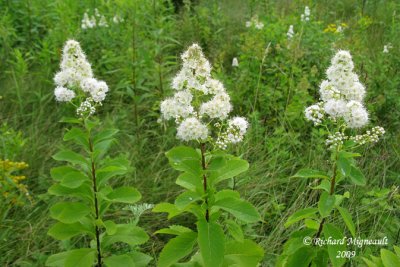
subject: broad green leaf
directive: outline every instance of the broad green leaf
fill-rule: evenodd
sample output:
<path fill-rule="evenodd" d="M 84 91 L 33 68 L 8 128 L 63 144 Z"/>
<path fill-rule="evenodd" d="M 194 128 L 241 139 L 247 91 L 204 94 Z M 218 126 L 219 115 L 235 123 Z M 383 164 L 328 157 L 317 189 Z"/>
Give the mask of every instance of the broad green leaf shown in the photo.
<path fill-rule="evenodd" d="M 339 153 L 339 157 L 349 158 L 360 157 L 361 155 L 362 154 L 350 152 L 344 151 L 340 151 Z"/>
<path fill-rule="evenodd" d="M 225 241 L 224 233 L 220 225 L 215 222 L 208 222 L 204 220 L 197 221 L 198 237 L 198 242 L 203 261 L 205 266 L 210 267 L 220 267 L 224 259 Z"/>
<path fill-rule="evenodd" d="M 223 167 L 215 171 L 212 171 L 210 177 L 211 183 L 216 184 L 223 180 L 231 178 L 236 176 L 248 170 L 250 164 L 246 161 L 238 158 L 233 158 L 235 159 L 228 160 L 223 166 Z"/>
<path fill-rule="evenodd" d="M 314 178 L 321 179 L 319 178 L 325 179 L 329 179 L 329 176 L 325 173 L 317 170 L 307 169 L 304 169 L 300 170 L 294 175 L 291 177 L 302 178 Z"/>
<path fill-rule="evenodd" d="M 94 233 L 94 229 L 90 229 L 90 226 L 85 226 L 78 222 L 70 224 L 65 224 L 61 222 L 58 222 L 55 224 L 49 229 L 48 234 L 54 238 L 58 240 L 67 240 L 74 236 L 81 234 L 91 233 L 93 237 Z"/>
<path fill-rule="evenodd" d="M 137 251 L 133 251 L 127 254 L 132 258 L 135 263 L 135 267 L 144 267 L 148 266 L 149 263 L 152 259 L 152 257 L 143 253 Z"/>
<path fill-rule="evenodd" d="M 330 185 L 331 187 L 329 180 L 325 179 L 323 180 L 322 180 L 318 186 L 314 187 L 311 188 L 315 190 L 317 189 L 321 189 L 329 193 L 330 191 Z"/>
<path fill-rule="evenodd" d="M 81 155 L 73 151 L 69 150 L 61 150 L 53 156 L 53 160 L 54 159 L 58 161 L 64 161 L 83 166 L 87 169 L 89 165 L 87 159 Z"/>
<path fill-rule="evenodd" d="M 217 207 L 222 209 L 230 213 L 236 217 L 237 218 L 245 222 L 250 223 L 254 223 L 260 221 L 261 219 L 260 215 L 254 206 L 248 202 L 244 200 L 230 197 L 231 198 L 224 198 L 219 200 L 215 202 L 213 207 Z"/>
<path fill-rule="evenodd" d="M 333 267 L 338 267 L 343 266 L 346 260 L 345 258 L 337 258 L 337 251 L 345 251 L 346 249 L 346 244 L 345 242 L 342 244 L 337 244 L 333 245 L 331 244 L 327 245 L 328 254 Z M 343 240 L 343 235 L 340 229 L 337 228 L 337 227 L 332 224 L 326 223 L 323 228 L 323 232 L 325 240 L 326 239 L 331 238 L 335 240 Z"/>
<path fill-rule="evenodd" d="M 130 169 L 130 162 L 123 156 L 112 159 L 109 159 L 103 160 L 103 163 L 101 167 L 96 170 L 97 180 L 99 186 L 101 186 L 107 182 L 110 178 L 120 175 L 124 175 L 128 173 Z"/>
<path fill-rule="evenodd" d="M 83 204 L 79 202 L 59 202 L 61 203 L 57 203 L 50 208 L 50 216 L 53 218 L 58 220 L 63 223 L 67 223 L 68 224 L 77 222 L 83 218 L 91 212 L 90 208 Z"/>
<path fill-rule="evenodd" d="M 80 248 L 82 249 L 77 249 L 64 252 L 52 255 L 46 261 L 45 265 L 51 267 L 93 267 L 96 253 L 96 250 L 91 248 Z"/>
<path fill-rule="evenodd" d="M 117 225 L 116 226 L 116 230 L 114 234 L 110 235 L 106 234 L 103 238 L 101 246 L 106 247 L 117 242 L 120 242 L 128 244 L 132 246 L 133 246 L 145 243 L 148 239 L 148 236 L 145 231 L 141 228 L 131 224 L 119 224 Z"/>
<path fill-rule="evenodd" d="M 95 144 L 93 148 L 94 152 L 94 158 L 97 160 L 101 158 L 107 153 L 110 148 L 116 141 L 117 140 L 111 139 L 107 139 L 105 140 L 104 140 Z"/>
<path fill-rule="evenodd" d="M 320 225 L 317 221 L 310 219 L 305 219 L 304 224 L 305 222 L 306 227 L 307 227 L 311 229 L 318 230 Z"/>
<path fill-rule="evenodd" d="M 392 252 L 386 249 L 381 249 L 381 257 L 384 267 L 399 267 L 400 265 L 400 257 L 397 256 Z"/>
<path fill-rule="evenodd" d="M 304 246 L 299 249 L 293 254 L 288 256 L 288 261 L 286 266 L 289 267 L 308 267 L 311 262 L 315 256 L 316 254 L 316 250 L 312 247 L 308 246 Z"/>
<path fill-rule="evenodd" d="M 79 170 L 71 166 L 58 166 L 60 167 L 55 167 L 50 170 L 51 177 L 56 181 L 61 181 L 65 176 L 67 174 L 70 172 L 78 172 Z"/>
<path fill-rule="evenodd" d="M 90 147 L 89 146 L 88 136 L 86 132 L 85 132 L 81 129 L 75 127 L 71 129 L 66 133 L 65 134 L 63 140 L 66 141 L 74 140 L 76 143 L 81 145 L 85 147 L 86 148 Z"/>
<path fill-rule="evenodd" d="M 225 249 L 225 253 L 223 266 L 226 267 L 258 266 L 258 263 L 263 259 L 264 253 L 263 249 L 258 245 L 254 242 L 250 240 L 245 240 L 242 242 L 234 241 L 230 241 L 226 243 Z"/>
<path fill-rule="evenodd" d="M 117 188 L 107 195 L 107 199 L 113 202 L 123 203 L 132 204 L 140 200 L 141 199 L 141 195 L 139 191 L 135 188 L 126 186 L 122 186 L 122 187 Z"/>
<path fill-rule="evenodd" d="M 93 141 L 93 142 L 95 145 L 100 142 L 107 139 L 114 138 L 112 137 L 120 131 L 117 129 L 106 129 L 99 132 L 94 136 Z"/>
<path fill-rule="evenodd" d="M 350 171 L 349 177 L 352 182 L 357 185 L 364 185 L 366 184 L 366 180 L 365 177 L 361 171 L 357 167 L 353 166 L 351 168 L 351 173 Z"/>
<path fill-rule="evenodd" d="M 201 195 L 199 193 L 190 191 L 186 191 L 178 196 L 175 201 L 175 205 L 178 209 L 182 210 L 192 203 L 202 199 Z"/>
<path fill-rule="evenodd" d="M 287 221 L 284 225 L 286 228 L 295 223 L 303 219 L 308 218 L 313 218 L 316 212 L 318 212 L 318 209 L 316 208 L 304 208 L 306 209 L 299 210 L 290 216 Z"/>
<path fill-rule="evenodd" d="M 241 226 L 236 223 L 235 221 L 228 219 L 225 222 L 226 225 L 229 233 L 234 239 L 240 242 L 243 242 L 244 238 L 244 235 Z"/>
<path fill-rule="evenodd" d="M 199 153 L 194 149 L 190 147 L 184 146 L 178 146 L 165 153 L 167 157 L 171 163 L 178 163 L 182 162 L 184 160 L 189 160 L 187 159 L 194 160 L 201 160 Z"/>
<path fill-rule="evenodd" d="M 74 189 L 80 186 L 86 181 L 90 181 L 90 178 L 88 177 L 83 173 L 79 171 L 70 171 L 64 175 L 60 183 L 63 186 Z"/>
<path fill-rule="evenodd" d="M 337 166 L 339 170 L 342 174 L 343 176 L 347 176 L 350 175 L 351 171 L 351 163 L 349 159 L 349 158 L 342 156 L 339 152 L 339 156 L 337 162 Z"/>
<path fill-rule="evenodd" d="M 159 230 L 154 233 L 157 234 L 167 234 L 176 235 L 180 235 L 184 233 L 192 232 L 192 230 L 186 227 L 179 225 L 172 225 L 168 227 L 170 228 L 164 228 Z"/>
<path fill-rule="evenodd" d="M 82 199 L 91 200 L 93 199 L 93 194 L 92 187 L 88 184 L 90 183 L 83 183 L 82 185 L 76 188 L 70 188 L 57 184 L 52 185 L 48 190 L 49 194 L 57 196 L 77 197 Z"/>
<path fill-rule="evenodd" d="M 235 198 L 239 199 L 240 197 L 240 196 L 239 192 L 232 190 L 228 189 L 224 189 L 215 194 L 215 201 L 217 201 L 226 198 Z"/>
<path fill-rule="evenodd" d="M 152 211 L 155 212 L 164 212 L 168 213 L 168 219 L 170 219 L 182 213 L 182 211 L 177 208 L 174 204 L 168 203 L 159 203 L 154 207 Z"/>
<path fill-rule="evenodd" d="M 195 176 L 201 176 L 203 172 L 201 164 L 202 163 L 198 160 L 193 160 L 187 159 L 189 160 L 184 160 L 174 165 L 174 168 L 177 170 L 183 171 L 191 174 Z"/>
<path fill-rule="evenodd" d="M 164 247 L 161 252 L 159 257 L 157 267 L 168 267 L 172 265 L 192 252 L 194 244 L 196 243 L 197 234 L 193 232 L 187 232 L 189 233 L 184 233 L 170 240 Z"/>
<path fill-rule="evenodd" d="M 104 220 L 104 225 L 106 229 L 106 231 L 108 235 L 112 235 L 116 233 L 117 229 L 117 225 L 112 221 L 110 220 L 106 220 L 105 222 Z"/>
<path fill-rule="evenodd" d="M 186 173 L 186 172 L 179 175 L 175 183 L 187 189 L 192 191 L 196 191 L 200 193 L 204 193 L 202 181 L 203 181 L 203 177 L 200 175 L 201 176 L 196 176 L 190 173 Z"/>
<path fill-rule="evenodd" d="M 125 254 L 121 254 L 123 255 L 116 255 L 110 256 L 104 259 L 104 262 L 105 266 L 110 267 L 119 267 L 136 266 L 134 260 L 129 256 Z"/>
<path fill-rule="evenodd" d="M 82 120 L 79 119 L 74 117 L 62 117 L 60 121 L 58 122 L 67 123 L 78 124 L 82 124 Z"/>
<path fill-rule="evenodd" d="M 320 197 L 318 204 L 318 208 L 319 212 L 323 218 L 328 216 L 331 212 L 335 204 L 335 196 L 330 194 L 326 192 L 323 192 Z"/>
<path fill-rule="evenodd" d="M 337 207 L 345 223 L 353 237 L 355 237 L 355 226 L 352 220 L 350 212 L 345 208 L 341 207 Z"/>

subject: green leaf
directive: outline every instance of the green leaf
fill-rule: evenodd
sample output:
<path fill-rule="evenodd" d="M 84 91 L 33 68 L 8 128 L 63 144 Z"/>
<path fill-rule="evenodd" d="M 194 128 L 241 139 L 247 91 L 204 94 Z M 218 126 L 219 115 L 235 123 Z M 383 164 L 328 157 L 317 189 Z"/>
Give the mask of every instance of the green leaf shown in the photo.
<path fill-rule="evenodd" d="M 305 219 L 304 224 L 305 222 L 306 227 L 308 227 L 310 229 L 318 230 L 320 225 L 317 221 L 310 219 Z"/>
<path fill-rule="evenodd" d="M 170 240 L 164 247 L 161 252 L 159 257 L 157 267 L 168 267 L 172 265 L 192 252 L 194 244 L 196 243 L 197 234 L 193 232 L 187 232 L 189 233 L 184 233 Z"/>
<path fill-rule="evenodd" d="M 337 163 L 338 168 L 344 177 L 350 175 L 351 171 L 351 163 L 349 159 L 349 158 L 340 155 L 343 155 L 339 153 L 339 155 Z"/>
<path fill-rule="evenodd" d="M 125 254 L 121 254 L 123 255 L 115 255 L 108 257 L 104 259 L 104 264 L 108 267 L 119 267 L 136 266 L 134 260 L 129 256 Z"/>
<path fill-rule="evenodd" d="M 177 208 L 174 204 L 168 203 L 159 203 L 154 207 L 152 211 L 155 212 L 164 212 L 168 213 L 168 219 L 170 219 L 182 213 L 182 211 Z"/>
<path fill-rule="evenodd" d="M 144 267 L 148 266 L 149 263 L 152 259 L 152 257 L 143 253 L 135 251 L 133 251 L 128 254 L 131 257 L 135 263 L 135 267 Z"/>
<path fill-rule="evenodd" d="M 311 188 L 315 190 L 317 189 L 321 189 L 329 193 L 330 191 L 330 186 L 331 186 L 329 181 L 327 179 L 323 179 L 325 180 L 322 180 L 318 186 L 314 187 Z"/>
<path fill-rule="evenodd" d="M 184 233 L 192 232 L 192 230 L 186 227 L 179 225 L 172 225 L 168 227 L 170 228 L 164 228 L 159 230 L 154 233 L 157 234 L 167 234 L 176 235 L 180 235 Z"/>
<path fill-rule="evenodd" d="M 75 127 L 71 129 L 64 135 L 64 136 L 63 140 L 66 141 L 74 140 L 76 143 L 81 145 L 85 147 L 86 148 L 90 147 L 89 146 L 88 136 L 86 132 L 85 132 L 81 129 Z"/>
<path fill-rule="evenodd" d="M 116 226 L 116 230 L 114 234 L 112 235 L 108 235 L 108 234 L 103 237 L 102 244 L 103 247 L 106 247 L 117 242 L 120 242 L 128 244 L 132 246 L 133 246 L 145 243 L 148 239 L 148 235 L 146 233 L 142 228 L 135 226 L 131 224 L 119 224 L 117 225 Z"/>
<path fill-rule="evenodd" d="M 302 178 L 314 178 L 321 179 L 319 178 L 325 179 L 329 179 L 329 176 L 327 175 L 323 172 L 317 170 L 307 169 L 303 169 L 301 170 L 300 170 L 294 175 L 291 177 Z"/>
<path fill-rule="evenodd" d="M 116 233 L 117 229 L 117 225 L 112 221 L 110 220 L 106 220 L 105 222 L 104 220 L 104 225 L 106 229 L 106 231 L 108 235 L 112 235 Z"/>
<path fill-rule="evenodd" d="M 335 205 L 335 196 L 328 194 L 330 193 L 324 192 L 323 192 L 320 197 L 318 204 L 318 208 L 319 212 L 323 218 L 328 216 L 331 212 L 333 208 Z"/>
<path fill-rule="evenodd" d="M 79 119 L 74 117 L 62 117 L 60 121 L 58 122 L 67 123 L 78 124 L 82 124 L 82 120 Z"/>
<path fill-rule="evenodd" d="M 52 255 L 48 258 L 46 262 L 46 266 L 55 267 L 92 267 L 94 263 L 95 258 L 96 250 L 91 248 L 80 248 L 82 249 L 77 249 Z"/>
<path fill-rule="evenodd" d="M 55 219 L 59 220 L 61 222 L 66 223 L 68 224 L 77 222 L 83 218 L 91 212 L 90 208 L 83 204 L 78 202 L 59 202 L 61 203 L 57 203 L 50 208 L 50 216 Z"/>
<path fill-rule="evenodd" d="M 301 220 L 306 218 L 310 218 L 314 217 L 315 213 L 319 211 L 318 210 L 317 208 L 304 208 L 306 209 L 299 210 L 290 216 L 287 221 L 284 225 L 286 228 L 295 223 Z"/>
<path fill-rule="evenodd" d="M 240 196 L 239 192 L 232 190 L 228 189 L 224 189 L 215 194 L 215 201 L 217 201 L 226 198 L 235 198 L 239 199 L 240 197 Z"/>
<path fill-rule="evenodd" d="M 226 267 L 237 266 L 235 267 L 248 266 L 258 266 L 258 263 L 263 259 L 264 253 L 263 249 L 258 245 L 254 242 L 250 240 L 245 240 L 242 242 L 234 241 L 230 241 L 226 243 L 225 249 L 225 253 L 223 266 Z"/>
<path fill-rule="evenodd" d="M 308 267 L 311 262 L 315 256 L 316 252 L 314 248 L 309 246 L 304 246 L 299 249 L 293 254 L 288 257 L 288 261 L 286 265 L 288 267 Z"/>
<path fill-rule="evenodd" d="M 85 157 L 73 151 L 69 150 L 61 150 L 53 156 L 53 160 L 54 159 L 58 161 L 64 161 L 83 166 L 83 167 L 88 168 L 88 162 Z"/>
<path fill-rule="evenodd" d="M 353 237 L 355 237 L 355 226 L 352 220 L 350 212 L 345 208 L 341 207 L 337 207 L 345 223 Z"/>
<path fill-rule="evenodd" d="M 228 219 L 225 222 L 226 225 L 229 233 L 234 239 L 240 242 L 242 242 L 244 241 L 244 237 L 243 232 L 241 226 L 236 223 L 235 221 Z"/>
<path fill-rule="evenodd" d="M 190 173 L 186 173 L 186 172 L 179 175 L 175 183 L 185 188 L 192 191 L 196 191 L 200 193 L 204 193 L 202 181 L 202 176 L 196 176 Z"/>
<path fill-rule="evenodd" d="M 57 184 L 52 185 L 48 190 L 49 194 L 57 196 L 61 196 L 76 197 L 83 199 L 91 200 L 93 199 L 93 195 L 91 186 L 87 183 L 83 183 L 82 185 L 76 188 L 70 188 Z"/>
<path fill-rule="evenodd" d="M 93 237 L 94 235 L 94 229 L 90 229 L 89 226 L 85 226 L 78 222 L 70 224 L 66 224 L 61 222 L 58 222 L 55 224 L 49 229 L 48 234 L 54 238 L 58 240 L 67 240 L 74 236 L 81 234 L 87 233 L 91 233 Z"/>
<path fill-rule="evenodd" d="M 103 165 L 102 167 L 97 169 L 96 172 L 98 185 L 101 186 L 105 184 L 109 179 L 118 175 L 124 175 L 128 173 L 130 169 L 130 162 L 124 156 L 120 156 L 120 157 L 112 159 L 109 159 L 103 160 Z"/>
<path fill-rule="evenodd" d="M 140 192 L 136 189 L 132 187 L 124 186 L 118 188 L 113 190 L 112 192 L 107 195 L 107 200 L 109 200 L 113 202 L 123 203 L 132 204 L 140 200 L 141 196 Z"/>
<path fill-rule="evenodd" d="M 56 181 L 62 181 L 66 174 L 67 174 L 70 172 L 78 172 L 79 170 L 74 168 L 71 166 L 58 166 L 60 167 L 55 167 L 50 170 L 51 177 Z"/>
<path fill-rule="evenodd" d="M 200 156 L 196 150 L 190 147 L 184 146 L 178 146 L 166 152 L 166 155 L 170 162 L 171 163 L 179 163 L 185 160 L 201 160 Z M 173 166 L 176 164 L 170 164 Z"/>
<path fill-rule="evenodd" d="M 224 198 L 219 200 L 215 202 L 213 207 L 217 207 L 222 209 L 230 213 L 236 217 L 237 218 L 245 222 L 249 223 L 253 223 L 257 222 L 261 220 L 261 218 L 258 212 L 254 206 L 248 202 L 244 200 L 236 198 L 228 197 L 230 198 Z"/>
<path fill-rule="evenodd" d="M 114 138 L 112 137 L 120 131 L 117 129 L 106 129 L 99 132 L 95 135 L 93 139 L 93 143 L 96 144 L 104 140 Z"/>
<path fill-rule="evenodd" d="M 175 201 L 175 205 L 178 209 L 182 210 L 192 203 L 202 199 L 200 194 L 196 193 L 198 192 L 186 191 L 178 196 Z"/>
<path fill-rule="evenodd" d="M 215 171 L 211 171 L 211 173 L 210 177 L 211 183 L 216 184 L 226 179 L 228 179 L 236 176 L 248 170 L 250 164 L 246 161 L 238 158 L 233 158 L 235 159 L 228 160 L 225 165 L 219 169 Z"/>
<path fill-rule="evenodd" d="M 400 265 L 400 257 L 398 257 L 392 252 L 386 249 L 381 249 L 381 257 L 384 267 L 399 267 Z"/>
<path fill-rule="evenodd" d="M 333 267 L 339 267 L 343 265 L 347 259 L 343 258 L 337 258 L 337 251 L 345 251 L 346 249 L 346 242 L 342 243 L 344 244 L 334 244 L 336 245 L 331 244 L 327 245 L 328 254 Z M 327 223 L 326 223 L 323 228 L 323 232 L 325 239 L 331 238 L 335 240 L 343 240 L 343 235 L 341 231 L 335 226 L 331 224 Z"/>
<path fill-rule="evenodd" d="M 222 264 L 224 257 L 225 244 L 225 240 L 224 233 L 220 225 L 215 222 L 208 222 L 204 220 L 197 221 L 198 237 L 198 242 L 200 249 L 201 254 L 204 262 L 204 265 L 208 267 L 218 267 Z"/>
<path fill-rule="evenodd" d="M 362 185 L 362 186 L 366 184 L 366 180 L 364 175 L 363 174 L 357 167 L 353 166 L 351 166 L 351 171 L 349 175 L 350 180 L 355 184 L 358 185 Z"/>
<path fill-rule="evenodd" d="M 65 174 L 60 183 L 63 186 L 74 189 L 80 186 L 86 181 L 90 181 L 90 178 L 88 177 L 83 173 L 79 171 L 70 171 L 66 173 Z"/>

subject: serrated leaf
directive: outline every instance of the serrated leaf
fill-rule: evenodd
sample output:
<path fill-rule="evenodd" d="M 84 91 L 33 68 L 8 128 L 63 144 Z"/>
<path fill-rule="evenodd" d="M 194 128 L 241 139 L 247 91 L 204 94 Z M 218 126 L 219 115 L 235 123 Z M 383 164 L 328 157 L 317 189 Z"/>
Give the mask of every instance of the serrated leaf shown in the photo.
<path fill-rule="evenodd" d="M 330 193 L 324 192 L 323 192 L 320 197 L 318 204 L 318 208 L 319 212 L 323 218 L 328 216 L 331 212 L 333 208 L 335 205 L 335 196 L 328 194 Z"/>
<path fill-rule="evenodd" d="M 355 231 L 355 226 L 353 221 L 352 220 L 350 212 L 346 209 L 342 207 L 337 207 L 345 223 L 353 237 L 355 237 L 356 232 Z"/>
<path fill-rule="evenodd" d="M 304 209 L 299 210 L 290 216 L 287 221 L 284 225 L 286 228 L 295 223 L 301 220 L 306 218 L 310 218 L 314 217 L 315 213 L 319 212 L 317 208 L 306 208 Z"/>
<path fill-rule="evenodd" d="M 189 233 L 184 233 L 170 240 L 164 247 L 161 252 L 159 257 L 157 267 L 168 267 L 172 265 L 192 252 L 194 244 L 196 243 L 197 234 L 193 232 L 187 232 Z"/>
<path fill-rule="evenodd" d="M 55 219 L 68 224 L 77 222 L 83 218 L 91 212 L 90 208 L 83 204 L 79 202 L 59 202 L 61 203 L 57 203 L 50 208 L 50 216 Z"/>
<path fill-rule="evenodd" d="M 225 244 L 225 240 L 224 233 L 220 225 L 215 222 L 208 222 L 204 220 L 197 221 L 198 237 L 198 243 L 200 248 L 200 252 L 205 266 L 210 267 L 221 267 L 224 257 Z"/>
<path fill-rule="evenodd" d="M 202 199 L 200 194 L 196 193 L 198 192 L 186 191 L 178 196 L 175 201 L 175 205 L 178 209 L 182 210 L 192 203 Z"/>
<path fill-rule="evenodd" d="M 253 205 L 246 201 L 241 199 L 229 197 L 230 198 L 224 198 L 219 200 L 214 203 L 213 207 L 217 207 L 222 209 L 230 213 L 236 217 L 236 218 L 248 223 L 253 223 L 257 222 L 261 220 L 261 216 Z"/>

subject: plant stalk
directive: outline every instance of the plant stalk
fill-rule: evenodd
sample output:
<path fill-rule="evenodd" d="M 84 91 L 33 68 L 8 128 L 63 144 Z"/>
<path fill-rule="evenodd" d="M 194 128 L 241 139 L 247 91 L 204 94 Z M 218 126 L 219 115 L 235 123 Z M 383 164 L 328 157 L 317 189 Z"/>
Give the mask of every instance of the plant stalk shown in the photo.
<path fill-rule="evenodd" d="M 208 206 L 207 189 L 207 178 L 205 173 L 203 173 L 203 185 L 204 191 L 206 195 L 205 200 L 205 202 L 207 206 L 205 217 L 205 218 L 208 223 L 209 219 L 209 211 Z M 205 143 L 201 143 L 201 151 L 202 163 L 202 167 L 203 171 L 206 170 L 206 165 L 205 158 L 206 148 Z"/>
<path fill-rule="evenodd" d="M 95 216 L 96 222 L 99 218 L 99 212 L 97 194 L 97 190 L 96 173 L 95 164 L 93 156 L 94 149 L 93 151 L 93 145 L 92 141 L 90 137 L 90 131 L 89 133 L 89 148 L 91 156 L 91 171 L 93 186 L 94 196 L 95 212 Z M 102 266 L 102 260 L 100 244 L 100 232 L 99 228 L 96 223 L 95 227 L 96 239 L 97 253 L 97 257 L 98 261 L 97 266 L 100 267 Z"/>

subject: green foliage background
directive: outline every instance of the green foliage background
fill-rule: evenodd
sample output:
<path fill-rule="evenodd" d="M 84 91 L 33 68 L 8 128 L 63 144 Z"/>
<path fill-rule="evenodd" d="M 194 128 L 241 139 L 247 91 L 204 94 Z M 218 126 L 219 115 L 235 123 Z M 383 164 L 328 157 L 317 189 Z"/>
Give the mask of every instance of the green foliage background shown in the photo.
<path fill-rule="evenodd" d="M 25 148 L 19 149 L 5 144 L 4 140 L 12 138 L 2 130 L 0 157 L 11 157 L 28 163 L 30 167 L 24 173 L 28 178 L 26 182 L 35 200 L 34 205 L 11 209 L 7 218 L 0 222 L 0 266 L 43 266 L 48 256 L 74 244 L 55 241 L 46 234 L 51 223 L 48 207 L 56 201 L 45 192 L 52 183 L 49 170 L 57 164 L 51 157 L 61 147 L 65 124 L 58 123 L 62 115 L 75 112 L 54 100 L 52 78 L 58 67 L 63 43 L 70 38 L 78 40 L 93 66 L 96 77 L 109 83 L 110 92 L 100 112 L 106 124 L 121 130 L 118 137 L 119 143 L 113 150 L 114 154 L 126 154 L 133 168 L 129 176 L 117 182 L 122 185 L 134 185 L 142 193 L 144 202 L 155 203 L 172 200 L 181 190 L 173 184 L 177 173 L 170 169 L 164 153 L 178 143 L 173 127 L 158 123 L 160 101 L 170 94 L 170 82 L 180 65 L 180 53 L 193 42 L 199 43 L 214 67 L 213 71 L 225 85 L 232 99 L 235 113 L 249 118 L 251 127 L 245 142 L 233 151 L 250 162 L 250 170 L 239 178 L 237 187 L 243 197 L 255 204 L 265 221 L 247 230 L 266 250 L 263 266 L 272 266 L 295 225 L 287 229 L 283 226 L 289 216 L 299 209 L 316 202 L 318 198 L 308 181 L 288 178 L 301 168 L 327 169 L 327 153 L 321 133 L 303 118 L 303 109 L 318 99 L 318 87 L 336 49 L 347 49 L 352 53 L 358 75 L 367 89 L 367 104 L 371 117 L 371 124 L 383 126 L 387 132 L 384 139 L 372 147 L 365 147 L 361 152 L 364 156 L 358 163 L 368 180 L 366 187 L 348 185 L 346 189 L 351 195 L 348 205 L 359 236 L 366 238 L 388 237 L 390 245 L 399 244 L 400 214 L 399 210 L 400 158 L 400 79 L 398 73 L 400 66 L 400 3 L 395 0 L 282 1 L 274 0 L 202 0 L 192 1 L 142 0 L 88 1 L 66 0 L 0 0 L 0 123 L 22 133 Z M 85 11 L 93 12 L 95 7 L 109 20 L 109 27 L 81 30 L 81 20 Z M 140 223 L 149 234 L 168 225 L 163 214 L 145 213 Z M 155 258 L 167 240 L 159 236 L 152 236 L 142 249 Z M 256 14 L 265 25 L 262 30 L 246 28 L 244 23 Z M 349 25 L 342 34 L 323 31 L 331 23 Z M 299 21 L 305 5 L 311 7 L 311 20 L 307 24 Z M 378 254 L 378 247 L 357 248 L 357 255 Z M 286 32 L 293 23 L 296 35 L 290 43 L 287 39 Z M 120 15 L 126 20 L 119 24 L 111 23 L 115 13 Z M 389 54 L 383 53 L 383 45 L 390 43 L 394 45 Z M 239 58 L 239 67 L 234 69 L 231 65 L 233 56 Z M 129 213 L 115 211 L 115 216 L 124 216 L 129 220 Z M 350 261 L 357 266 L 363 262 L 357 257 Z M 193 225 L 192 218 L 187 217 L 186 225 Z M 339 219 L 337 224 L 345 226 Z"/>

